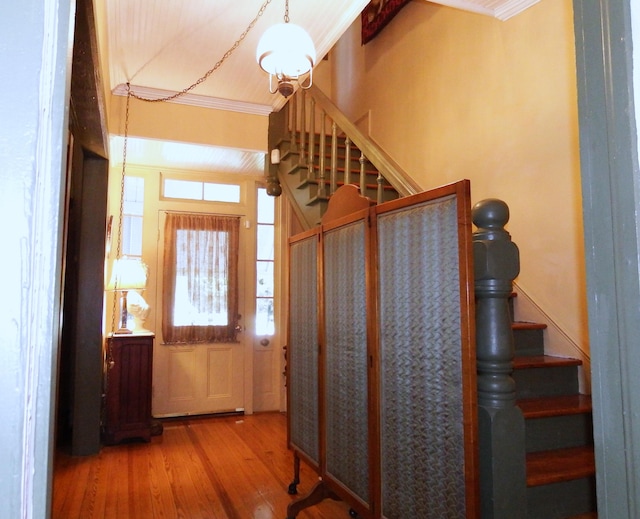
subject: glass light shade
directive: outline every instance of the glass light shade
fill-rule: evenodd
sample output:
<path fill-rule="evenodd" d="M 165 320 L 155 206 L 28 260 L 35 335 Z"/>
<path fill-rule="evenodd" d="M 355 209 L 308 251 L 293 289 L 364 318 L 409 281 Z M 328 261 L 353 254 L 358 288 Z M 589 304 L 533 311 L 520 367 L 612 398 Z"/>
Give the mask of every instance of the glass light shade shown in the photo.
<path fill-rule="evenodd" d="M 147 280 L 147 267 L 139 258 L 132 258 L 122 257 L 114 261 L 111 278 L 107 287 L 108 290 L 126 290 L 141 289 L 145 288 Z"/>
<path fill-rule="evenodd" d="M 256 58 L 261 68 L 267 72 L 277 77 L 285 76 L 291 78 L 297 77 L 310 71 L 315 63 L 316 59 L 316 51 L 312 40 L 305 30 L 296 24 L 288 23 L 281 23 L 272 26 L 264 33 L 258 44 L 256 52 Z"/>

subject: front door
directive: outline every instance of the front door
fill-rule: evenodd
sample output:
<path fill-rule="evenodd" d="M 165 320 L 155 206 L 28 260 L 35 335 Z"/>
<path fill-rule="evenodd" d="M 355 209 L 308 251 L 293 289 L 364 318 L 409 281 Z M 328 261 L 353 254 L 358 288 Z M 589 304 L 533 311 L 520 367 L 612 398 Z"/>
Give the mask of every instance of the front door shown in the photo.
<path fill-rule="evenodd" d="M 244 322 L 246 266 L 244 261 L 245 235 L 240 231 L 238 262 L 238 322 L 237 342 L 201 342 L 182 344 L 168 344 L 163 334 L 162 326 L 158 326 L 156 344 L 154 355 L 154 378 L 153 411 L 154 416 L 176 416 L 241 411 L 245 409 L 245 377 L 247 370 L 246 340 L 244 330 Z M 168 214 L 162 211 L 159 216 L 158 264 L 163 271 L 169 267 L 164 264 L 165 222 Z M 158 302 L 159 308 L 168 303 L 164 278 L 161 274 L 158 278 Z"/>

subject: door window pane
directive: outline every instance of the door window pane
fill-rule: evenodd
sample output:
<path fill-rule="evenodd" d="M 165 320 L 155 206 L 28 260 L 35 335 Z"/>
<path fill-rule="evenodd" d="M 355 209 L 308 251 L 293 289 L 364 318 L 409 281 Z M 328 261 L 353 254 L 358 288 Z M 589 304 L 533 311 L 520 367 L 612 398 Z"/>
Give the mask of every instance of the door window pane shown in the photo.
<path fill-rule="evenodd" d="M 274 303 L 272 298 L 257 299 L 256 318 L 256 334 L 260 336 L 263 335 L 273 335 L 275 331 L 274 316 Z"/>
<path fill-rule="evenodd" d="M 258 190 L 258 222 L 264 224 L 274 224 L 275 211 L 274 209 L 275 205 L 275 201 L 274 197 L 267 195 L 266 190 L 262 188 Z"/>
<path fill-rule="evenodd" d="M 257 297 L 273 297 L 274 293 L 274 265 L 272 261 L 257 261 Z"/>

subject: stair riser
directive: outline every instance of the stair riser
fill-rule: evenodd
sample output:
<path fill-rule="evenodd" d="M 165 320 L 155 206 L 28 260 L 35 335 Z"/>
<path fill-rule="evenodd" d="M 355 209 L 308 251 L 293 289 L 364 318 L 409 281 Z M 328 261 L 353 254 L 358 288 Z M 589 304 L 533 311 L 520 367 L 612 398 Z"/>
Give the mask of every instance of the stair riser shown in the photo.
<path fill-rule="evenodd" d="M 592 418 L 590 413 L 530 419 L 526 419 L 526 452 L 532 452 L 588 445 L 593 444 Z"/>
<path fill-rule="evenodd" d="M 526 330 L 522 329 L 517 329 L 513 331 L 514 335 L 514 343 L 516 355 L 521 356 L 538 356 L 544 354 L 544 346 L 543 329 L 530 329 Z"/>
<path fill-rule="evenodd" d="M 585 513 L 596 510 L 595 478 L 591 477 L 576 480 L 527 488 L 527 519 L 564 519 L 571 516 Z"/>
<path fill-rule="evenodd" d="M 577 366 L 555 366 L 557 367 L 516 369 L 512 375 L 516 383 L 516 399 L 575 394 L 579 391 L 578 385 Z"/>

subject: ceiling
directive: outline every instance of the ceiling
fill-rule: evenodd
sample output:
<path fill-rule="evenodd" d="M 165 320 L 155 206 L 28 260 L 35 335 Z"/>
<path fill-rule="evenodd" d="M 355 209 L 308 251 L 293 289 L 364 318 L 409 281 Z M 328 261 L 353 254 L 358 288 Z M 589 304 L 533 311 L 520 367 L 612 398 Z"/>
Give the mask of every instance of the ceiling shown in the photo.
<path fill-rule="evenodd" d="M 173 101 L 205 108 L 265 116 L 282 107 L 286 99 L 268 92 L 268 76 L 256 64 L 255 51 L 260 37 L 269 26 L 284 21 L 285 0 L 134 0 L 94 0 L 99 50 L 103 65 L 103 79 L 109 92 L 116 95 L 126 95 L 128 82 L 133 92 L 148 99 L 156 99 L 187 89 L 214 69 L 206 80 Z M 314 41 L 319 61 L 327 53 L 368 4 L 370 0 L 289 0 L 289 21 L 303 27 Z M 540 0 L 436 0 L 435 2 L 505 20 Z M 144 137 L 132 137 L 132 144 L 142 162 L 175 167 L 202 167 L 201 163 L 185 163 L 174 142 L 169 153 L 156 142 L 145 143 Z M 221 155 L 229 162 L 228 150 L 199 150 L 198 155 L 204 163 Z M 233 163 L 254 165 L 264 160 L 264 150 L 255 157 L 248 156 L 244 156 Z M 122 137 L 113 136 L 111 145 L 113 157 L 122 146 Z"/>
<path fill-rule="evenodd" d="M 256 64 L 255 53 L 259 39 L 267 28 L 284 20 L 285 0 L 143 0 L 103 0 L 107 31 L 106 50 L 108 56 L 109 88 L 117 93 L 126 94 L 125 84 L 129 82 L 136 93 L 150 98 L 164 96 L 187 88 L 217 65 L 255 19 L 255 24 L 236 48 L 208 78 L 177 102 L 263 115 L 280 108 L 285 101 L 281 96 L 269 94 L 268 77 Z M 369 0 L 290 0 L 289 13 L 290 21 L 305 28 L 314 41 L 319 59 L 327 53 L 367 4 Z"/>

